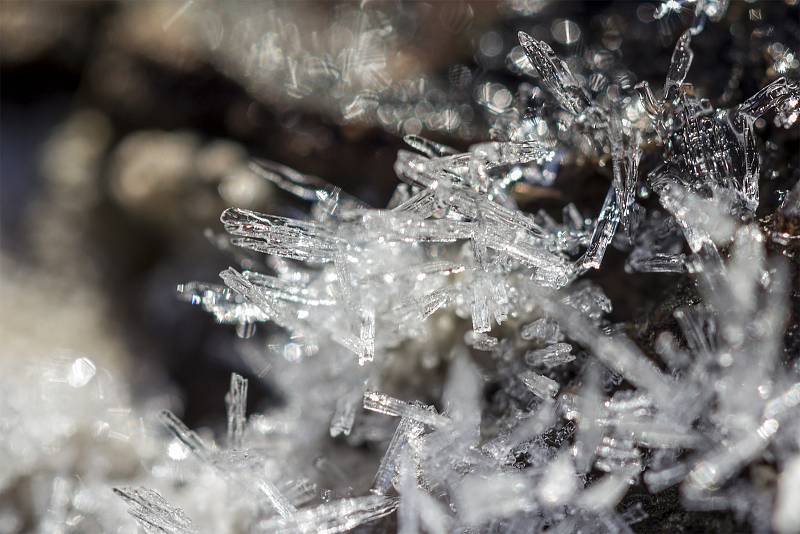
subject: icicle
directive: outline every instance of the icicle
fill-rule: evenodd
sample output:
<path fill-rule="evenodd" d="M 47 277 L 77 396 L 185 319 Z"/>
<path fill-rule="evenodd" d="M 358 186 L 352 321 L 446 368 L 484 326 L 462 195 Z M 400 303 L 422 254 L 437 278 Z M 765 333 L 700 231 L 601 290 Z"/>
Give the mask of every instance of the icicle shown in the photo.
<path fill-rule="evenodd" d="M 494 169 L 511 165 L 520 165 L 532 162 L 542 163 L 555 157 L 552 149 L 537 141 L 526 141 L 524 142 L 498 142 L 477 144 L 470 147 L 471 158 L 470 163 L 470 176 L 473 183 L 485 191 L 489 188 L 490 174 Z"/>
<path fill-rule="evenodd" d="M 364 309 L 361 314 L 360 335 L 360 340 L 364 349 L 363 354 L 359 355 L 358 361 L 360 366 L 373 361 L 375 349 L 375 313 L 374 309 Z"/>
<path fill-rule="evenodd" d="M 684 254 L 676 254 L 656 253 L 649 257 L 638 257 L 630 260 L 629 264 L 634 271 L 646 273 L 681 273 L 686 272 L 686 258 Z"/>
<path fill-rule="evenodd" d="M 472 309 L 472 325 L 474 333 L 488 333 L 491 329 L 491 316 L 489 307 L 490 297 L 489 281 L 484 278 L 478 278 L 474 285 L 474 293 Z"/>
<path fill-rule="evenodd" d="M 736 112 L 752 120 L 756 119 L 778 107 L 788 98 L 800 96 L 800 88 L 788 84 L 784 77 L 780 77 L 764 87 L 736 108 Z"/>
<path fill-rule="evenodd" d="M 354 197 L 344 194 L 339 190 L 323 180 L 317 177 L 301 173 L 289 167 L 270 161 L 256 159 L 249 164 L 250 170 L 255 174 L 266 179 L 281 189 L 288 192 L 301 199 L 314 203 L 325 201 L 337 197 L 342 200 L 346 209 L 363 209 L 367 206 Z"/>
<path fill-rule="evenodd" d="M 257 487 L 266 498 L 274 510 L 279 514 L 281 518 L 288 520 L 295 516 L 298 511 L 297 509 L 276 486 L 275 484 L 263 477 L 257 482 Z"/>
<path fill-rule="evenodd" d="M 596 454 L 605 432 L 605 426 L 601 424 L 600 419 L 604 414 L 600 387 L 599 367 L 591 364 L 584 372 L 583 380 L 584 384 L 582 395 L 576 398 L 568 418 L 578 418 L 578 426 L 573 447 L 576 471 L 580 473 L 588 473 L 592 468 Z M 563 396 L 561 405 L 565 404 Z"/>
<path fill-rule="evenodd" d="M 251 249 L 260 252 L 312 263 L 324 263 L 333 261 L 337 248 L 337 240 L 326 228 L 316 223 L 263 214 L 237 208 L 230 208 L 223 213 L 221 220 L 227 232 L 240 237 L 232 240 L 235 245 Z"/>

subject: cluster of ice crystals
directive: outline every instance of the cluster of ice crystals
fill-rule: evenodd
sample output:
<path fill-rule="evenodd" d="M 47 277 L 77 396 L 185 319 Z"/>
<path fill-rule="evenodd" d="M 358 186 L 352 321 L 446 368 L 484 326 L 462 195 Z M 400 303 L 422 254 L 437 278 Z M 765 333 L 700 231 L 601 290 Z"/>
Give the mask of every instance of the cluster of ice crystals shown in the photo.
<path fill-rule="evenodd" d="M 0 441 L 8 459 L 0 469 L 0 492 L 34 463 L 47 464 L 53 447 L 78 464 L 69 442 L 84 435 L 142 445 L 146 467 L 132 466 L 126 474 L 108 472 L 113 462 L 93 458 L 88 471 L 118 482 L 115 493 L 144 532 L 344 532 L 376 521 L 395 521 L 399 532 L 627 532 L 647 515 L 639 506 L 620 507 L 632 485 L 656 494 L 676 486 L 686 509 L 729 510 L 764 529 L 797 532 L 800 459 L 800 376 L 783 349 L 791 274 L 786 262 L 768 253 L 768 241 L 786 244 L 797 240 L 791 231 L 768 234 L 754 218 L 759 204 L 759 161 L 754 124 L 763 114 L 786 111 L 799 100 L 797 83 L 779 78 L 734 109 L 715 109 L 686 86 L 693 57 L 691 45 L 707 20 L 719 20 L 728 2 L 696 0 L 694 24 L 677 41 L 661 96 L 644 84 L 615 98 L 599 97 L 600 78 L 577 75 L 547 44 L 521 31 L 513 68 L 538 80 L 530 99 L 552 99 L 557 107 L 499 111 L 486 101 L 493 136 L 463 152 L 413 134 L 405 139 L 413 151 L 400 151 L 395 167 L 400 182 L 386 208 L 375 209 L 318 179 L 271 162 L 254 162 L 252 170 L 309 205 L 307 218 L 290 218 L 231 207 L 221 219 L 230 240 L 216 239 L 245 251 L 239 266 L 222 271 L 219 284 L 192 282 L 178 286 L 178 295 L 249 337 L 263 329 L 268 351 L 247 344 L 241 352 L 253 375 L 274 385 L 282 395 L 280 405 L 248 415 L 248 380 L 234 373 L 226 398 L 227 429 L 191 429 L 169 410 L 160 411 L 161 432 L 146 431 L 91 360 L 81 357 L 57 362 L 38 375 L 41 395 L 9 384 L 10 394 L 0 396 L 0 427 L 10 437 Z M 598 285 L 581 277 L 598 268 L 612 244 L 627 252 L 627 272 L 679 273 L 695 294 L 668 311 L 671 315 L 650 343 L 629 327 L 611 323 L 612 302 Z M 608 192 L 594 217 L 568 203 L 559 222 L 547 213 L 522 211 L 514 190 L 517 183 L 549 188 L 567 150 L 609 161 Z M 48 525 L 75 524 L 87 532 L 108 530 L 125 511 L 97 508 L 104 502 L 94 484 L 75 490 L 67 477 L 57 477 L 47 492 Z M 790 219 L 800 213 L 797 185 L 776 215 Z M 671 1 L 659 8 L 661 17 L 687 3 Z M 659 163 L 640 171 L 647 149 Z"/>
<path fill-rule="evenodd" d="M 260 481 L 274 514 L 256 529 L 338 532 L 396 511 L 399 531 L 470 529 L 482 531 L 624 531 L 647 514 L 635 506 L 619 514 L 617 507 L 632 485 L 642 485 L 655 494 L 677 484 L 685 507 L 693 509 L 734 509 L 740 517 L 771 517 L 773 528 L 788 532 L 796 528 L 795 517 L 800 381 L 781 359 L 788 287 L 786 266 L 766 254 L 764 233 L 752 220 L 758 204 L 758 156 L 752 123 L 798 97 L 797 85 L 780 78 L 733 110 L 716 110 L 694 96 L 684 83 L 693 59 L 691 41 L 707 19 L 716 20 L 725 12 L 725 2 L 696 2 L 695 25 L 677 41 L 661 99 L 644 84 L 620 100 L 597 99 L 547 44 L 519 32 L 523 56 L 512 59 L 522 72 L 536 76 L 564 113 L 555 119 L 611 163 L 610 188 L 596 218 L 590 219 L 568 204 L 561 223 L 546 214 L 529 215 L 516 204 L 512 186 L 558 161 L 562 149 L 547 132 L 553 115 L 496 114 L 492 142 L 476 144 L 465 153 L 415 135 L 405 139 L 416 152 L 400 151 L 395 168 L 401 181 L 387 209 L 373 209 L 312 177 L 266 162 L 256 169 L 272 182 L 311 204 L 311 218 L 299 221 L 231 208 L 221 218 L 235 245 L 270 255 L 271 274 L 230 269 L 220 274 L 225 285 L 185 284 L 179 293 L 229 324 L 275 323 L 304 349 L 303 361 L 280 364 L 297 411 L 307 419 L 289 425 L 287 432 L 309 431 L 308 406 L 328 405 L 328 434 L 351 443 L 387 443 L 365 497 L 353 497 L 351 483 L 343 500 L 294 508 L 273 482 Z M 657 335 L 650 355 L 607 320 L 612 303 L 597 285 L 576 279 L 599 267 L 620 226 L 627 271 L 685 274 L 697 284 L 698 300 L 672 311 L 676 331 Z M 426 403 L 382 394 L 420 370 L 444 365 L 449 369 L 443 390 L 429 390 Z M 785 465 L 776 488 L 767 490 L 739 472 L 758 463 Z M 316 382 L 326 368 L 343 383 L 312 399 L 296 391 Z M 648 142 L 662 148 L 663 162 L 639 175 L 641 156 Z M 191 432 L 172 422 L 176 434 L 196 455 L 208 455 Z M 637 103 L 647 114 L 640 122 L 624 118 Z M 453 349 L 429 362 L 426 355 L 443 343 Z M 660 206 L 646 210 L 640 200 L 654 194 Z M 291 365 L 314 370 L 312 378 L 287 370 Z M 242 428 L 241 413 L 230 407 L 233 428 Z M 387 429 L 385 415 L 398 422 Z M 497 391 L 485 398 L 488 383 Z"/>

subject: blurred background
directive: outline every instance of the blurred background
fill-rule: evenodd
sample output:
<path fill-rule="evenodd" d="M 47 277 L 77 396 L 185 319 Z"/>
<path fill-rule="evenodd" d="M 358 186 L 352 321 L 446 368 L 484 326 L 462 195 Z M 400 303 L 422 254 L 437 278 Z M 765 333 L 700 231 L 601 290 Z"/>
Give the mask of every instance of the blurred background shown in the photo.
<path fill-rule="evenodd" d="M 303 208 L 247 168 L 252 157 L 273 160 L 324 179 L 378 208 L 386 203 L 396 184 L 392 166 L 404 133 L 420 134 L 462 149 L 489 136 L 486 112 L 512 107 L 522 76 L 514 73 L 513 58 L 520 54 L 515 31 L 522 29 L 552 44 L 560 56 L 599 65 L 624 62 L 630 70 L 610 81 L 625 90 L 643 79 L 660 88 L 675 40 L 692 18 L 692 6 L 655 21 L 658 2 L 507 0 L 503 2 L 252 2 L 158 1 L 112 2 L 2 0 L 0 16 L 0 359 L 28 359 L 60 353 L 85 355 L 127 378 L 140 398 L 169 389 L 184 403 L 184 420 L 192 427 L 220 420 L 230 370 L 240 368 L 233 329 L 214 325 L 208 314 L 175 298 L 175 284 L 190 280 L 214 281 L 231 258 L 213 244 L 221 211 L 231 205 L 297 217 Z M 780 73 L 797 76 L 798 58 L 787 52 L 800 35 L 795 1 L 732 2 L 726 22 L 696 41 L 691 80 L 720 106 L 737 103 Z M 610 179 L 601 169 L 565 162 L 551 195 L 537 200 L 536 207 L 559 209 L 568 201 L 596 214 Z M 650 275 L 630 276 L 621 284 L 622 259 L 610 253 L 603 285 L 615 304 L 616 321 L 630 318 L 646 296 L 660 291 Z M 264 400 L 270 393 L 252 381 L 251 398 Z"/>

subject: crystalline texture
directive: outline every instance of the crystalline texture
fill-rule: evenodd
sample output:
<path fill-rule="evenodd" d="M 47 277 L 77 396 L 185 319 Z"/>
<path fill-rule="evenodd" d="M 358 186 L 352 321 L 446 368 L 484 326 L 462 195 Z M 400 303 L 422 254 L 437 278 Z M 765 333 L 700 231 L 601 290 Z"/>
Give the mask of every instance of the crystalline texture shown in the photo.
<path fill-rule="evenodd" d="M 162 422 L 175 436 L 179 440 L 194 454 L 200 459 L 204 461 L 209 461 L 210 457 L 210 451 L 208 447 L 196 433 L 188 428 L 176 415 L 167 410 L 160 412 L 160 418 Z"/>
<path fill-rule="evenodd" d="M 291 533 L 298 532 L 312 534 L 335 534 L 348 531 L 392 513 L 397 507 L 397 499 L 380 496 L 366 496 L 339 500 L 304 509 L 295 514 L 289 519 L 276 518 L 264 521 L 255 526 L 255 532 L 272 533 Z"/>
<path fill-rule="evenodd" d="M 388 445 L 375 476 L 372 488 L 373 493 L 384 495 L 389 491 L 392 486 L 392 480 L 395 474 L 400 457 L 410 436 L 421 433 L 423 428 L 421 424 L 408 417 L 401 417 L 396 429 Z"/>
<path fill-rule="evenodd" d="M 550 367 L 564 364 L 574 360 L 575 356 L 571 354 L 572 346 L 566 343 L 556 343 L 545 348 L 529 351 L 525 355 L 525 360 L 529 365 Z"/>
<path fill-rule="evenodd" d="M 576 80 L 564 62 L 556 56 L 552 49 L 545 43 L 537 40 L 523 32 L 518 32 L 518 38 L 527 56 L 538 72 L 542 82 L 565 110 L 577 115 L 586 110 L 591 105 L 584 90 Z"/>
<path fill-rule="evenodd" d="M 228 427 L 228 442 L 230 447 L 235 448 L 241 448 L 245 428 L 246 418 L 247 387 L 248 381 L 239 375 L 234 373 L 231 377 L 230 391 L 226 396 Z"/>
<path fill-rule="evenodd" d="M 450 425 L 450 419 L 435 412 L 432 408 L 428 409 L 424 407 L 414 405 L 381 393 L 369 391 L 364 393 L 364 408 L 373 411 L 387 415 L 405 417 L 423 424 L 433 427 L 446 427 Z"/>
<path fill-rule="evenodd" d="M 338 246 L 333 235 L 325 228 L 315 223 L 299 221 L 275 216 L 261 214 L 248 210 L 230 208 L 223 213 L 221 220 L 227 232 L 239 237 L 233 240 L 234 244 L 262 252 L 302 261 L 321 263 L 333 261 Z"/>
<path fill-rule="evenodd" d="M 341 435 L 349 436 L 352 429 L 357 411 L 360 407 L 363 394 L 362 388 L 357 388 L 347 394 L 337 399 L 336 406 L 330 425 L 330 434 L 332 438 Z"/>
<path fill-rule="evenodd" d="M 146 488 L 121 487 L 113 489 L 116 494 L 129 504 L 129 513 L 133 516 L 146 532 L 156 534 L 193 534 L 197 532 L 192 526 L 192 522 L 180 508 L 170 506 L 164 498 L 156 491 Z"/>
<path fill-rule="evenodd" d="M 547 343 L 557 343 L 562 338 L 558 324 L 545 318 L 541 318 L 534 322 L 523 326 L 520 330 L 520 335 L 522 339 L 529 340 L 535 340 Z"/>
<path fill-rule="evenodd" d="M 673 51 L 665 85 L 665 93 L 664 97 L 665 101 L 671 101 L 676 97 L 680 87 L 687 75 L 694 56 L 691 46 L 691 32 L 686 31 L 680 37 Z"/>
<path fill-rule="evenodd" d="M 236 245 L 265 254 L 269 274 L 257 273 L 253 254 L 234 256 L 243 266 L 220 273 L 226 286 L 184 284 L 180 296 L 250 335 L 256 323 L 269 321 L 280 328 L 260 329 L 273 351 L 271 376 L 286 402 L 246 421 L 242 379 L 231 382 L 228 447 L 209 446 L 173 417 L 166 419 L 176 437 L 168 456 L 177 464 L 191 452 L 227 484 L 242 490 L 252 532 L 341 532 L 397 511 L 397 528 L 402 533 L 472 529 L 490 532 L 626 532 L 645 512 L 622 498 L 639 477 L 653 494 L 675 485 L 687 507 L 732 508 L 743 517 L 767 517 L 774 496 L 754 481 L 746 466 L 759 463 L 777 471 L 794 459 L 798 389 L 781 344 L 789 311 L 787 267 L 771 260 L 766 244 L 791 244 L 794 226 L 791 207 L 757 219 L 761 166 L 755 120 L 776 110 L 784 127 L 799 96 L 796 83 L 779 78 L 738 107 L 717 110 L 686 83 L 693 59 L 692 41 L 707 20 L 718 20 L 726 9 L 725 1 L 664 3 L 663 15 L 692 3 L 696 19 L 676 42 L 661 97 L 641 83 L 638 101 L 618 54 L 578 53 L 562 61 L 549 46 L 523 33 L 510 58 L 526 74 L 538 74 L 538 85 L 486 82 L 478 88 L 491 134 L 462 152 L 416 135 L 404 139 L 416 152 L 400 151 L 394 167 L 400 182 L 386 209 L 374 209 L 315 178 L 269 162 L 258 162 L 251 170 L 310 205 L 308 217 L 292 219 L 231 208 L 222 220 Z M 601 266 L 609 245 L 627 256 L 626 272 L 673 273 L 678 289 L 649 316 L 613 324 L 611 301 L 595 283 L 577 278 Z M 581 172 L 598 163 L 609 187 L 599 212 L 587 215 L 566 203 L 559 223 L 548 209 L 519 209 L 565 192 L 551 188 L 564 165 Z M 368 497 L 353 497 L 369 477 L 348 454 L 377 449 L 387 444 Z M 773 528 L 785 531 L 792 518 L 792 481 L 781 477 Z M 367 90 L 348 104 L 348 117 L 363 117 L 382 104 Z M 353 77 L 369 59 L 356 49 L 340 75 Z M 400 391 L 442 406 L 442 414 L 416 400 L 403 401 L 373 390 Z M 384 418 L 359 411 L 359 402 L 368 411 L 400 418 L 392 435 Z M 326 458 L 330 446 L 347 451 L 342 467 Z M 318 451 L 313 480 L 296 475 Z M 53 493 L 54 517 L 63 516 L 63 489 Z M 334 57 L 313 67 L 333 74 Z M 291 87 L 299 94 L 308 89 L 300 79 Z M 560 107 L 543 101 L 543 87 Z"/>
<path fill-rule="evenodd" d="M 557 382 L 549 378 L 530 371 L 526 371 L 520 375 L 520 378 L 527 388 L 541 398 L 545 399 L 554 397 L 558 393 L 559 387 Z"/>

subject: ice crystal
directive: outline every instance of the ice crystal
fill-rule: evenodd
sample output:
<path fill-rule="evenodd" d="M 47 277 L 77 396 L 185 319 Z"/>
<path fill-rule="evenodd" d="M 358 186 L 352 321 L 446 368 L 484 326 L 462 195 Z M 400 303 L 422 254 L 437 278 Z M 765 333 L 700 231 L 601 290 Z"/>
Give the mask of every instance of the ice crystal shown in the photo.
<path fill-rule="evenodd" d="M 786 449 L 800 397 L 778 362 L 785 309 L 785 267 L 766 259 L 763 232 L 750 221 L 759 203 L 753 120 L 795 98 L 797 86 L 780 78 L 735 109 L 723 112 L 694 97 L 684 84 L 693 60 L 692 42 L 707 18 L 716 21 L 726 9 L 723 3 L 698 2 L 694 26 L 677 40 L 660 100 L 643 84 L 621 102 L 592 98 L 592 90 L 544 43 L 520 31 L 519 39 L 530 68 L 566 115 L 560 116 L 611 162 L 610 187 L 595 219 L 588 219 L 572 204 L 565 207 L 562 221 L 521 211 L 510 191 L 521 172 L 553 163 L 559 148 L 548 138 L 522 133 L 529 118 L 498 117 L 495 128 L 507 127 L 506 134 L 462 152 L 416 135 L 405 139 L 416 152 L 400 151 L 394 168 L 401 182 L 386 209 L 370 208 L 312 177 L 263 161 L 255 168 L 271 182 L 311 204 L 311 217 L 301 221 L 232 208 L 221 218 L 235 245 L 288 260 L 270 274 L 230 269 L 220 274 L 226 286 L 184 284 L 180 294 L 213 313 L 220 322 L 246 324 L 273 321 L 317 357 L 357 371 L 330 398 L 329 436 L 386 443 L 368 497 L 346 497 L 309 508 L 295 508 L 270 479 L 258 482 L 277 515 L 259 522 L 256 531 L 307 530 L 338 532 L 396 511 L 401 532 L 458 525 L 485 528 L 542 522 L 567 532 L 582 528 L 591 517 L 602 517 L 606 528 L 614 532 L 647 516 L 633 505 L 622 515 L 613 511 L 633 484 L 642 483 L 654 494 L 677 484 L 688 507 L 709 508 L 733 505 L 727 484 L 744 467 Z M 702 300 L 672 312 L 682 337 L 662 331 L 653 342 L 659 364 L 606 318 L 613 306 L 600 287 L 579 277 L 599 267 L 620 226 L 628 271 L 689 274 L 697 281 Z M 465 322 L 464 345 L 487 354 L 493 362 L 476 367 L 470 356 L 455 349 L 442 396 L 443 409 L 378 392 L 383 382 L 377 372 L 411 347 L 423 348 L 441 335 L 430 324 L 450 312 Z M 166 421 L 187 448 L 213 465 L 213 451 L 169 417 Z M 785 530 L 790 518 L 791 481 L 783 480 L 774 526 Z M 646 141 L 662 145 L 664 162 L 638 175 Z M 651 122 L 640 128 L 623 118 L 625 106 L 640 102 Z M 484 380 L 497 381 L 500 411 L 477 394 Z M 367 411 L 398 418 L 393 433 L 378 419 L 359 413 L 359 403 Z M 639 202 L 643 191 L 656 196 L 661 209 L 645 210 Z M 593 469 L 606 474 L 590 483 L 586 477 Z M 232 415 L 231 426 L 241 428 L 241 416 Z M 578 370 L 579 381 L 561 382 Z M 519 330 L 515 338 L 503 334 L 508 328 Z"/>
<path fill-rule="evenodd" d="M 56 448 L 73 460 L 70 445 L 84 434 L 141 445 L 148 468 L 130 467 L 132 481 L 114 491 L 146 532 L 344 532 L 370 523 L 404 532 L 625 532 L 648 515 L 626 497 L 631 486 L 656 495 L 674 486 L 685 509 L 730 510 L 764 530 L 797 531 L 800 382 L 796 357 L 783 351 L 792 273 L 783 256 L 792 258 L 797 236 L 798 186 L 788 193 L 772 218 L 763 218 L 756 121 L 774 111 L 785 125 L 799 97 L 797 81 L 778 77 L 739 106 L 718 110 L 686 84 L 703 25 L 726 15 L 727 1 L 663 2 L 656 12 L 660 19 L 693 4 L 693 23 L 677 40 L 660 95 L 646 85 L 620 84 L 612 95 L 599 92 L 607 81 L 558 56 L 550 45 L 522 31 L 510 67 L 528 81 L 519 85 L 520 108 L 493 104 L 492 93 L 512 92 L 499 83 L 482 87 L 491 134 L 462 151 L 417 135 L 408 135 L 394 165 L 399 183 L 386 207 L 374 208 L 317 178 L 272 162 L 254 161 L 251 170 L 307 205 L 307 215 L 292 218 L 233 207 L 220 217 L 228 236 L 214 239 L 225 250 L 244 249 L 248 258 L 220 273 L 221 283 L 188 282 L 177 287 L 179 296 L 251 339 L 241 353 L 249 372 L 277 387 L 281 401 L 263 412 L 248 403 L 247 371 L 232 376 L 226 398 L 227 428 L 192 429 L 169 409 L 160 411 L 161 430 L 154 430 L 119 399 L 104 372 L 86 357 L 71 357 L 33 375 L 46 395 L 16 387 L 0 399 L 0 425 L 11 437 L 1 443 L 9 459 L 0 470 L 0 490 Z M 678 295 L 646 316 L 615 324 L 613 303 L 591 271 L 606 269 L 611 249 L 624 256 L 625 272 L 676 277 Z M 529 212 L 519 199 L 524 186 L 551 189 L 566 155 L 603 167 L 602 202 L 591 212 L 568 202 L 556 219 L 551 211 Z M 51 524 L 88 516 L 107 531 L 123 513 L 88 508 L 61 475 L 47 488 Z M 319 71 L 287 82 L 298 96 L 309 96 L 316 81 L 337 64 L 336 80 L 370 72 L 368 53 L 380 35 L 369 31 L 357 57 L 337 57 Z M 362 92 L 347 108 L 356 117 L 370 108 Z M 86 487 L 89 502 L 104 503 L 95 487 Z M 90 468 L 101 471 L 113 462 L 99 461 Z"/>
<path fill-rule="evenodd" d="M 114 492 L 130 505 L 129 512 L 140 524 L 148 534 L 193 534 L 198 532 L 192 528 L 192 522 L 181 509 L 172 507 L 167 502 L 158 492 L 145 488 L 115 488 Z"/>

